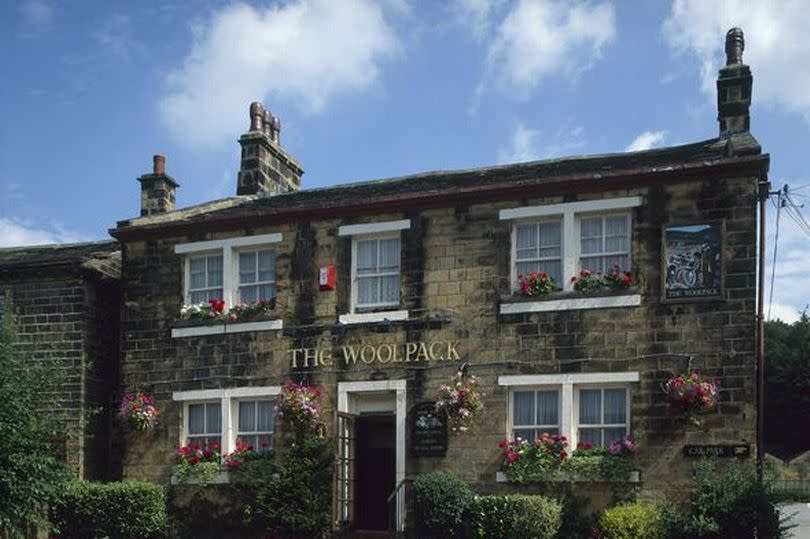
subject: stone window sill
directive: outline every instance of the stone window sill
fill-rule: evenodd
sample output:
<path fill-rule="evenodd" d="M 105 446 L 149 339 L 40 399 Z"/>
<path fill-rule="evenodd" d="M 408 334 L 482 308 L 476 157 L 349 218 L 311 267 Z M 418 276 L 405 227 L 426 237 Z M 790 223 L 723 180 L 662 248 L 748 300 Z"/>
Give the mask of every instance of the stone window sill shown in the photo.
<path fill-rule="evenodd" d="M 383 322 L 405 321 L 409 319 L 409 314 L 407 310 L 396 310 L 392 311 L 388 311 L 361 313 L 341 314 L 338 318 L 338 322 L 342 324 L 348 325 L 365 324 Z"/>
<path fill-rule="evenodd" d="M 615 482 L 638 483 L 640 482 L 640 473 L 637 469 L 629 472 L 626 481 L 605 481 L 588 477 L 573 475 L 562 474 L 551 477 L 541 482 L 588 482 L 592 483 L 597 482 Z M 501 483 L 511 483 L 506 473 L 502 471 L 498 471 L 496 474 L 496 482 Z"/>
<path fill-rule="evenodd" d="M 169 482 L 173 485 L 195 485 L 210 484 L 208 485 L 227 484 L 230 482 L 229 472 L 226 470 L 217 473 L 210 482 L 203 482 L 199 476 L 190 475 L 181 482 L 173 474 Z"/>
<path fill-rule="evenodd" d="M 189 321 L 182 321 L 183 324 L 177 323 L 172 330 L 172 338 L 178 338 L 199 336 L 228 334 L 257 331 L 275 331 L 283 329 L 283 321 L 279 319 L 269 319 L 267 320 L 256 320 L 230 323 L 226 322 L 206 323 L 205 322 L 195 325 L 190 325 L 184 324 Z"/>
<path fill-rule="evenodd" d="M 540 297 L 531 297 L 511 296 L 501 298 L 499 314 L 513 314 L 570 310 L 616 308 L 637 306 L 641 304 L 641 295 L 636 287 L 621 291 L 604 291 L 585 294 L 581 292 L 571 291 L 558 292 Z"/>

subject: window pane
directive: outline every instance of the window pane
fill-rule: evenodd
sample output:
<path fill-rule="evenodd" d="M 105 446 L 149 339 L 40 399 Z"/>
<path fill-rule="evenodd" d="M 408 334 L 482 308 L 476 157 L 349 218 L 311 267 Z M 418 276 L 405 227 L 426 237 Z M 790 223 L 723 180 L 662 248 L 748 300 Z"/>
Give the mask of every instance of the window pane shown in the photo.
<path fill-rule="evenodd" d="M 190 404 L 188 407 L 188 427 L 190 435 L 197 434 L 201 434 L 205 432 L 204 411 L 204 405 L 200 404 Z"/>
<path fill-rule="evenodd" d="M 190 260 L 190 288 L 195 289 L 204 288 L 206 285 L 206 272 L 205 267 L 206 263 L 205 258 L 196 258 Z"/>
<path fill-rule="evenodd" d="M 620 424 L 626 422 L 626 389 L 606 389 L 604 392 L 604 424 Z"/>
<path fill-rule="evenodd" d="M 598 256 L 600 257 L 585 257 L 581 258 L 581 269 L 588 269 L 594 271 L 604 272 L 605 268 L 604 263 L 604 257 Z"/>
<path fill-rule="evenodd" d="M 579 424 L 601 424 L 601 390 L 581 390 L 579 396 L 580 401 L 579 410 Z"/>
<path fill-rule="evenodd" d="M 516 229 L 516 245 L 518 252 L 518 259 L 535 257 L 537 242 L 537 227 L 534 225 L 519 225 Z"/>
<path fill-rule="evenodd" d="M 239 404 L 239 411 L 238 428 L 239 432 L 251 432 L 256 431 L 256 401 L 241 401 Z"/>
<path fill-rule="evenodd" d="M 273 432 L 274 428 L 274 401 L 266 400 L 264 401 L 258 401 L 257 406 L 258 410 L 257 421 L 257 430 L 261 432 Z"/>
<path fill-rule="evenodd" d="M 358 288 L 358 292 L 357 301 L 358 305 L 377 303 L 378 301 L 377 297 L 378 287 L 378 278 L 374 277 L 366 277 L 364 278 L 358 278 L 357 282 Z"/>
<path fill-rule="evenodd" d="M 241 441 L 247 444 L 253 450 L 257 450 L 258 439 L 258 435 L 243 435 L 238 436 L 237 440 Z"/>
<path fill-rule="evenodd" d="M 537 391 L 537 425 L 557 425 L 559 421 L 558 391 Z"/>
<path fill-rule="evenodd" d="M 623 440 L 626 434 L 626 429 L 622 427 L 623 428 L 608 428 L 604 429 L 604 440 L 605 446 L 609 446 L 613 442 L 619 440 Z"/>
<path fill-rule="evenodd" d="M 220 403 L 211 403 L 205 405 L 206 409 L 206 433 L 211 434 L 217 434 L 221 433 L 221 407 Z"/>
<path fill-rule="evenodd" d="M 605 236 L 627 236 L 627 216 L 623 215 L 617 216 L 609 216 L 605 218 Z"/>
<path fill-rule="evenodd" d="M 587 254 L 602 253 L 602 243 L 601 238 L 589 239 L 583 238 L 581 244 L 581 251 L 583 254 Z"/>
<path fill-rule="evenodd" d="M 256 281 L 256 272 L 255 268 L 256 260 L 256 253 L 239 253 L 239 283 L 252 283 Z"/>
<path fill-rule="evenodd" d="M 535 420 L 534 412 L 535 404 L 535 392 L 531 391 L 526 392 L 515 392 L 513 396 L 513 425 L 535 425 Z"/>
<path fill-rule="evenodd" d="M 537 437 L 535 429 L 516 429 L 513 433 L 513 438 L 518 439 L 532 441 Z"/>
<path fill-rule="evenodd" d="M 579 442 L 588 442 L 592 444 L 596 447 L 602 446 L 601 433 L 601 429 L 595 428 L 596 429 L 588 428 L 580 428 L 578 434 Z"/>
<path fill-rule="evenodd" d="M 358 274 L 371 271 L 376 271 L 377 267 L 377 241 L 375 240 L 357 241 L 357 270 Z"/>
<path fill-rule="evenodd" d="M 561 234 L 561 227 L 559 222 L 550 222 L 548 223 L 542 223 L 538 224 L 539 238 L 539 257 L 556 257 L 560 256 Z"/>
<path fill-rule="evenodd" d="M 267 285 L 262 285 L 258 288 L 259 292 L 259 299 L 271 299 L 275 297 L 275 284 L 269 284 Z"/>
<path fill-rule="evenodd" d="M 273 251 L 260 251 L 258 255 L 258 274 L 259 272 L 258 281 L 275 281 L 275 255 Z"/>
<path fill-rule="evenodd" d="M 379 240 L 379 271 L 394 271 L 398 270 L 400 263 L 400 252 L 399 239 L 397 238 Z"/>
<path fill-rule="evenodd" d="M 223 276 L 223 256 L 211 256 L 207 258 L 208 284 L 209 287 L 217 287 L 222 286 L 223 282 L 222 280 Z"/>
<path fill-rule="evenodd" d="M 271 435 L 257 435 L 258 445 L 254 448 L 258 451 L 267 451 L 272 450 L 273 446 L 273 439 Z"/>
<path fill-rule="evenodd" d="M 581 238 L 598 238 L 602 236 L 602 217 L 593 217 L 591 218 L 585 218 L 581 219 Z"/>
<path fill-rule="evenodd" d="M 207 303 L 208 297 L 208 291 L 202 291 L 200 292 L 192 292 L 190 295 L 190 301 L 192 304 Z"/>
<path fill-rule="evenodd" d="M 387 276 L 380 278 L 381 291 L 380 294 L 380 301 L 387 303 L 394 303 L 399 301 L 399 275 L 395 275 L 391 276 Z"/>
<path fill-rule="evenodd" d="M 258 292 L 259 288 L 255 286 L 248 286 L 239 288 L 240 300 L 245 303 L 252 303 L 258 301 Z"/>

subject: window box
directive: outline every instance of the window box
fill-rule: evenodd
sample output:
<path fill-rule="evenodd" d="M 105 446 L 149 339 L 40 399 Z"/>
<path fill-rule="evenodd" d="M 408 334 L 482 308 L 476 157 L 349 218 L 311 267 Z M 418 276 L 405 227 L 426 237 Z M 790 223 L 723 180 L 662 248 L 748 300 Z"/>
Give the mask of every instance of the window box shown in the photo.
<path fill-rule="evenodd" d="M 237 322 L 230 322 L 220 319 L 210 319 L 206 320 L 196 319 L 176 319 L 173 325 L 172 332 L 172 338 L 238 333 L 253 331 L 270 331 L 283 329 L 283 321 L 271 315 L 263 314 L 253 314 Z"/>
<path fill-rule="evenodd" d="M 522 482 L 522 483 L 543 482 L 598 482 L 623 483 L 640 483 L 640 472 L 637 470 L 629 470 L 626 475 L 626 480 L 624 477 L 604 478 L 584 471 L 572 472 L 559 472 L 543 476 L 538 476 Z M 506 471 L 496 471 L 496 482 L 501 483 L 520 483 L 510 479 Z"/>
<path fill-rule="evenodd" d="M 641 295 L 638 287 L 632 287 L 622 290 L 615 290 L 607 288 L 586 293 L 572 290 L 554 292 L 544 296 L 530 296 L 514 295 L 501 297 L 499 309 L 499 314 L 514 314 L 536 312 L 547 312 L 565 310 L 573 310 L 605 308 L 633 307 L 641 304 Z"/>
<path fill-rule="evenodd" d="M 172 474 L 170 481 L 171 485 L 207 485 L 228 484 L 230 481 L 230 471 L 224 470 L 219 472 L 209 481 L 205 480 L 197 474 L 192 473 L 181 480 L 176 476 Z"/>

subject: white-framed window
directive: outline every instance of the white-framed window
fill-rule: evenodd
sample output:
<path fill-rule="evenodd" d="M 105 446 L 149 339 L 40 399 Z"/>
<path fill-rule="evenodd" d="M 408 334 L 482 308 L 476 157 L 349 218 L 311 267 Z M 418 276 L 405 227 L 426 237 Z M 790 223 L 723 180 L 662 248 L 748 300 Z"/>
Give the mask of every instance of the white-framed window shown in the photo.
<path fill-rule="evenodd" d="M 186 433 L 185 444 L 197 443 L 201 446 L 210 446 L 214 442 L 221 447 L 222 443 L 222 409 L 220 401 L 213 401 L 211 402 L 194 402 L 186 404 L 184 418 L 185 420 L 184 425 Z"/>
<path fill-rule="evenodd" d="M 246 443 L 257 451 L 271 451 L 273 447 L 273 437 L 275 428 L 275 402 L 270 399 L 242 399 L 237 402 L 237 429 L 236 440 Z"/>
<path fill-rule="evenodd" d="M 608 447 L 612 442 L 630 434 L 630 401 L 634 383 L 639 381 L 639 372 L 632 371 L 616 373 L 585 373 L 538 375 L 504 375 L 499 377 L 498 384 L 509 388 L 506 436 L 511 439 L 519 438 L 532 440 L 544 432 L 566 436 L 572 449 L 580 442 L 589 442 L 596 446 Z"/>
<path fill-rule="evenodd" d="M 616 262 L 624 269 L 630 269 L 631 235 L 631 208 L 641 205 L 641 196 L 513 208 L 500 211 L 500 220 L 512 220 L 511 278 L 512 290 L 519 290 L 519 274 L 544 271 L 553 277 L 559 289 L 572 290 L 571 278 L 584 269 L 605 272 Z"/>
<path fill-rule="evenodd" d="M 537 390 L 531 389 L 529 390 L 514 390 L 511 394 L 511 410 L 512 424 L 511 433 L 512 439 L 534 440 L 543 432 L 550 434 L 559 434 L 560 418 L 560 389 L 543 389 Z"/>
<path fill-rule="evenodd" d="M 275 252 L 269 249 L 239 251 L 237 260 L 238 266 L 238 302 L 247 303 L 254 303 L 260 300 L 269 300 L 275 297 L 276 285 L 276 272 L 275 267 L 276 261 Z"/>
<path fill-rule="evenodd" d="M 352 240 L 350 312 L 339 316 L 341 323 L 357 323 L 379 321 L 384 319 L 395 320 L 407 319 L 407 311 L 398 309 L 401 303 L 401 269 L 402 247 L 401 231 L 410 228 L 410 220 L 399 220 L 364 224 L 340 226 L 338 232 L 339 236 L 350 236 Z"/>
<path fill-rule="evenodd" d="M 173 400 L 182 404 L 182 418 L 179 445 L 195 442 L 205 446 L 213 441 L 219 442 L 223 456 L 234 450 L 238 439 L 246 441 L 258 451 L 273 449 L 273 440 L 275 429 L 274 406 L 276 397 L 281 391 L 281 386 L 264 386 L 221 389 L 183 391 L 173 393 Z"/>
<path fill-rule="evenodd" d="M 240 302 L 249 303 L 262 299 L 269 300 L 275 298 L 276 288 L 276 257 L 272 245 L 282 240 L 281 234 L 268 234 L 179 244 L 175 246 L 175 253 L 185 255 L 185 274 L 183 294 L 185 304 L 205 303 L 210 299 L 223 300 L 227 308 Z"/>

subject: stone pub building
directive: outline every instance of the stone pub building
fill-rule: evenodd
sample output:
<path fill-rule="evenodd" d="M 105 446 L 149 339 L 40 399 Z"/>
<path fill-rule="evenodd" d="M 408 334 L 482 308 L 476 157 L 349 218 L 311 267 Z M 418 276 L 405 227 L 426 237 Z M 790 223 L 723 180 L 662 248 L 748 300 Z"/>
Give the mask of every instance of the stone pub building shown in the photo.
<path fill-rule="evenodd" d="M 114 393 L 141 391 L 153 394 L 162 417 L 156 429 L 121 441 L 122 476 L 169 482 L 176 448 L 189 440 L 216 439 L 228 453 L 240 437 L 280 444 L 271 404 L 288 380 L 321 386 L 329 436 L 353 442 L 336 444 L 335 523 L 353 529 L 380 530 L 389 527 L 387 498 L 408 478 L 434 470 L 449 470 L 481 492 L 532 490 L 504 482 L 498 443 L 506 438 L 535 436 L 544 431 L 566 435 L 572 447 L 582 440 L 601 446 L 629 434 L 638 446 L 631 478 L 644 494 L 655 495 L 682 487 L 694 461 L 683 452 L 686 445 L 735 445 L 755 449 L 755 363 L 756 213 L 761 183 L 767 181 L 769 159 L 749 131 L 752 76 L 742 61 L 742 32 L 734 28 L 727 36 L 727 62 L 717 78 L 719 136 L 690 144 L 636 152 L 565 158 L 467 170 L 436 172 L 309 190 L 302 188 L 303 167 L 281 144 L 279 122 L 257 102 L 250 106 L 250 129 L 240 137 L 241 165 L 234 197 L 176 210 L 176 181 L 166 174 L 164 158 L 157 156 L 151 173 L 140 176 L 142 215 L 118 222 L 109 251 L 120 251 L 120 276 L 112 294 L 120 309 L 120 385 Z M 467 433 L 450 434 L 445 447 L 428 456 L 419 452 L 413 426 L 415 408 L 435 401 L 437 388 L 462 367 L 479 379 L 485 408 Z M 721 380 L 719 402 L 697 428 L 673 415 L 661 387 L 669 377 L 693 369 Z M 262 298 L 273 300 L 272 315 L 259 320 L 195 325 L 180 317 L 182 307 L 214 298 L 229 306 Z M 52 324 L 49 315 L 34 314 L 33 297 L 10 261 L 10 249 L 0 251 L 0 293 L 24 322 Z M 632 286 L 620 290 L 576 291 L 570 279 L 582 270 L 609 271 L 614 263 L 634 273 Z M 560 290 L 541 296 L 521 296 L 519 275 L 542 271 L 553 277 Z M 594 498 L 611 487 L 582 481 L 573 488 Z M 395 528 L 405 527 L 404 497 L 396 494 Z"/>

